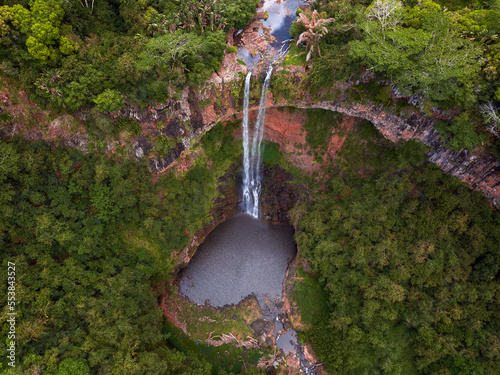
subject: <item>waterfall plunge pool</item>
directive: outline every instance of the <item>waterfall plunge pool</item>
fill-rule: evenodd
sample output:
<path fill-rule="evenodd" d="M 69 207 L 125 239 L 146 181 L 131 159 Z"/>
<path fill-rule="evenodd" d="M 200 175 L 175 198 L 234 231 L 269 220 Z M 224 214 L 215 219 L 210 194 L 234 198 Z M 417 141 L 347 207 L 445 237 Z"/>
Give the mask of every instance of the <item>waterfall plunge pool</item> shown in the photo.
<path fill-rule="evenodd" d="M 293 228 L 287 224 L 267 224 L 247 214 L 239 214 L 218 225 L 199 247 L 189 264 L 183 269 L 179 283 L 179 289 L 180 293 L 196 304 L 203 305 L 207 300 L 211 306 L 216 307 L 238 303 L 254 293 L 263 309 L 272 305 L 281 298 L 284 277 L 289 263 L 296 255 L 296 245 L 293 239 Z M 265 298 L 272 303 L 266 305 Z"/>

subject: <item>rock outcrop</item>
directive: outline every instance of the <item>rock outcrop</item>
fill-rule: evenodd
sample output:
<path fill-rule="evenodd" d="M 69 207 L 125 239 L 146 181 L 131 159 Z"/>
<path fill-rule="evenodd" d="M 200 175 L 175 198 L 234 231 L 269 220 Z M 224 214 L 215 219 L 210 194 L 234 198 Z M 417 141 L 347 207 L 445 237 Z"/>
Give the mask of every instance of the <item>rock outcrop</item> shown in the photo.
<path fill-rule="evenodd" d="M 301 194 L 300 187 L 292 185 L 293 177 L 279 166 L 277 165 L 270 167 L 264 164 L 263 168 L 264 188 L 261 196 L 260 209 L 262 219 L 266 222 L 276 224 L 290 221 L 289 211 L 297 204 Z"/>

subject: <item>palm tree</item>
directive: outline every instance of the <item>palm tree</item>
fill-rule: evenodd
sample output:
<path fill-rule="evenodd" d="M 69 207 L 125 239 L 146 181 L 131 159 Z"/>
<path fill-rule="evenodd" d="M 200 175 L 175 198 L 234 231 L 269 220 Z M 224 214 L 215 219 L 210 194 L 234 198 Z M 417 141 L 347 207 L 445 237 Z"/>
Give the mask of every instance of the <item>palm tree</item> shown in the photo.
<path fill-rule="evenodd" d="M 223 30 L 227 24 L 225 19 L 221 13 L 219 6 L 216 0 L 184 0 L 181 4 L 179 13 L 176 15 L 175 22 L 175 27 L 184 28 L 191 31 L 196 25 L 199 25 L 202 33 L 203 33 L 208 26 L 212 32 L 214 28 L 218 30 Z"/>
<path fill-rule="evenodd" d="M 318 13 L 315 9 L 311 16 L 310 21 L 304 13 L 300 13 L 297 22 L 302 23 L 306 29 L 299 37 L 296 44 L 305 43 L 307 52 L 306 61 L 309 61 L 313 51 L 316 48 L 319 56 L 321 57 L 319 46 L 319 42 L 320 38 L 328 32 L 327 28 L 324 25 L 333 21 L 333 18 L 323 19 L 318 19 Z"/>

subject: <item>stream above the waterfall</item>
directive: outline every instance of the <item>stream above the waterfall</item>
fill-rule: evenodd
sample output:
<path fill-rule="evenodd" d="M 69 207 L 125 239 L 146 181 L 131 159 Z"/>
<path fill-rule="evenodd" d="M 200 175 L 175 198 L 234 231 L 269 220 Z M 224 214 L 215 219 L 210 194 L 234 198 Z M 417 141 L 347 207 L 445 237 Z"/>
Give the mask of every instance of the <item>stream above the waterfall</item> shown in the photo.
<path fill-rule="evenodd" d="M 239 214 L 218 225 L 207 237 L 183 271 L 179 283 L 179 289 L 180 293 L 196 304 L 203 305 L 208 299 L 210 306 L 217 307 L 238 303 L 248 296 L 253 294 L 257 297 L 262 309 L 266 308 L 265 298 L 273 302 L 280 299 L 283 287 L 283 282 L 289 262 L 296 255 L 296 245 L 293 239 L 293 228 L 287 224 L 267 224 L 246 214 Z"/>
<path fill-rule="evenodd" d="M 303 0 L 264 0 L 257 10 L 260 12 L 267 12 L 268 18 L 260 20 L 261 24 L 256 31 L 259 35 L 270 34 L 272 41 L 268 42 L 267 51 L 273 57 L 279 50 L 285 50 L 288 46 L 291 37 L 289 31 L 292 24 L 296 17 L 296 13 L 299 6 L 307 3 Z M 243 45 L 239 45 L 237 55 L 239 59 L 243 60 L 250 69 L 254 69 L 262 58 L 262 51 L 255 53 L 252 48 L 248 48 Z M 238 33 L 235 40 L 239 40 Z"/>

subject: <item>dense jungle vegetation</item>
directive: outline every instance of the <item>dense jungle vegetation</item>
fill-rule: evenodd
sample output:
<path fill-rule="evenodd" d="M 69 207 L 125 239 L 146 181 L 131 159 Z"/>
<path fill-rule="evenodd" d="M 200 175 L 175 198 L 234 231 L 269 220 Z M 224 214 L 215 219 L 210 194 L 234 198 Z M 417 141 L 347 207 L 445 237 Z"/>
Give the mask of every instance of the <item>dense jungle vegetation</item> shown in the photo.
<path fill-rule="evenodd" d="M 173 276 L 174 263 L 171 253 L 186 246 L 191 237 L 209 220 L 213 201 L 217 196 L 217 180 L 241 155 L 241 147 L 216 130 L 201 140 L 202 154 L 193 168 L 182 179 L 173 174 L 163 176 L 154 185 L 147 167 L 134 162 L 109 159 L 106 155 L 86 155 L 69 147 L 52 149 L 44 142 L 33 143 L 16 138 L 8 142 L 1 141 L 0 190 L 0 242 L 3 275 L 7 281 L 7 261 L 16 264 L 17 369 L 8 368 L 6 356 L 2 355 L 0 372 L 7 374 L 29 373 L 34 374 L 161 374 L 170 373 L 211 374 L 210 365 L 169 348 L 162 333 L 162 311 L 155 305 L 158 294 L 164 292 L 165 279 Z M 8 306 L 4 304 L 2 308 L 2 337 L 6 338 L 9 327 L 5 322 Z M 7 283 L 1 283 L 2 295 L 7 295 Z M 6 353 L 6 340 L 1 340 L 0 350 Z"/>
<path fill-rule="evenodd" d="M 326 167 L 323 181 L 297 177 L 313 194 L 296 209 L 297 242 L 311 269 L 296 292 L 305 325 L 300 337 L 314 348 L 330 374 L 497 374 L 500 367 L 499 307 L 500 217 L 481 196 L 425 162 L 425 147 L 416 143 L 394 146 L 377 135 L 372 125 L 366 123 L 347 139 L 334 168 Z M 16 263 L 17 369 L 9 369 L 6 356 L 0 357 L 0 374 L 212 374 L 216 371 L 207 359 L 176 350 L 162 328 L 164 322 L 156 301 L 174 271 L 173 257 L 209 219 L 220 176 L 241 159 L 241 146 L 231 137 L 234 124 L 217 126 L 200 139 L 195 165 L 184 175 L 167 174 L 154 183 L 146 166 L 136 160 L 91 149 L 89 153 L 11 137 L 0 140 L 0 275 L 7 281 L 7 262 Z M 128 122 L 96 121 L 96 111 L 103 115 L 137 103 L 141 108 L 177 97 L 185 86 L 199 86 L 220 66 L 227 47 L 227 31 L 247 25 L 255 13 L 256 0 L 112 0 L 108 1 L 4 0 L 0 2 L 0 74 L 27 90 L 40 107 L 63 113 L 95 108 L 84 125 L 91 136 L 102 140 L 105 132 L 136 131 Z M 307 90 L 318 98 L 330 95 L 336 81 L 361 82 L 351 90 L 352 101 L 369 101 L 389 108 L 415 105 L 427 113 L 443 109 L 457 116 L 438 125 L 443 140 L 452 149 L 480 149 L 500 155 L 500 40 L 500 0 L 315 1 L 311 3 L 326 27 L 304 44 L 307 49 L 295 62 L 308 66 Z M 305 127 L 308 142 L 320 162 L 326 151 L 326 136 L 338 122 L 339 115 L 313 110 Z M 2 303 L 0 352 L 7 353 L 7 306 Z M 306 22 L 295 22 L 291 31 L 295 38 L 307 31 Z M 285 157 L 273 149 L 272 162 L 286 166 Z M 0 112 L 0 126 L 13 119 Z M 9 283 L 1 282 L 1 295 L 7 295 Z M 284 79 L 278 74 L 272 81 L 276 88 Z M 175 140 L 164 137 L 163 141 L 168 149 Z M 292 52 L 303 52 L 305 46 L 292 46 Z M 304 16 L 312 22 L 310 10 Z"/>
<path fill-rule="evenodd" d="M 297 237 L 298 243 L 313 270 L 328 293 L 329 307 L 304 335 L 306 341 L 310 341 L 331 374 L 497 374 L 499 361 L 498 275 L 500 232 L 500 221 L 482 197 L 473 194 L 459 182 L 452 180 L 434 167 L 428 166 L 411 171 L 407 170 L 373 176 L 355 184 L 340 178 L 332 178 L 328 193 L 321 194 L 300 222 L 301 231 Z"/>
<path fill-rule="evenodd" d="M 309 80 L 309 90 L 320 97 L 325 89 L 334 87 L 334 81 L 351 81 L 364 80 L 371 75 L 379 85 L 371 85 L 367 94 L 361 88 L 354 96 L 356 102 L 366 100 L 389 107 L 394 99 L 401 97 L 428 113 L 441 109 L 454 111 L 456 117 L 451 120 L 443 121 L 438 127 L 444 141 L 454 150 L 487 146 L 490 152 L 500 154 L 500 75 L 500 0 L 454 1 L 408 0 L 402 1 L 392 0 L 359 1 L 348 0 L 344 1 L 312 1 L 312 9 L 319 12 L 316 22 L 305 23 L 295 22 L 290 32 L 296 37 L 321 19 L 331 19 L 328 23 L 321 25 L 325 30 L 316 30 L 315 36 L 310 38 L 307 47 L 313 49 L 312 71 Z M 319 47 L 321 57 L 314 47 Z"/>
<path fill-rule="evenodd" d="M 73 1 L 52 0 L 16 1 L 5 0 L 0 8 L 0 56 L 2 73 L 17 79 L 29 90 L 40 103 L 55 110 L 73 111 L 89 105 L 94 105 L 101 111 L 115 111 L 120 109 L 125 102 L 145 104 L 169 99 L 186 85 L 196 85 L 202 83 L 213 72 L 219 68 L 226 48 L 226 31 L 236 27 L 242 27 L 250 22 L 255 12 L 256 0 L 191 0 L 187 1 L 173 0 L 153 1 L 149 0 Z"/>
<path fill-rule="evenodd" d="M 355 129 L 358 135 L 348 138 L 336 164 L 340 168 L 330 168 L 322 190 L 315 195 L 312 202 L 296 209 L 296 222 L 299 228 L 296 240 L 316 279 L 299 286 L 297 298 L 306 327 L 301 333 L 304 341 L 309 341 L 330 374 L 497 374 L 500 357 L 498 352 L 500 315 L 498 309 L 498 279 L 500 256 L 500 216 L 479 193 L 473 192 L 459 180 L 445 175 L 436 167 L 425 162 L 424 146 L 413 141 L 392 147 L 375 134 L 371 124 L 366 124 L 360 129 Z M 350 162 L 354 157 L 363 161 Z"/>

